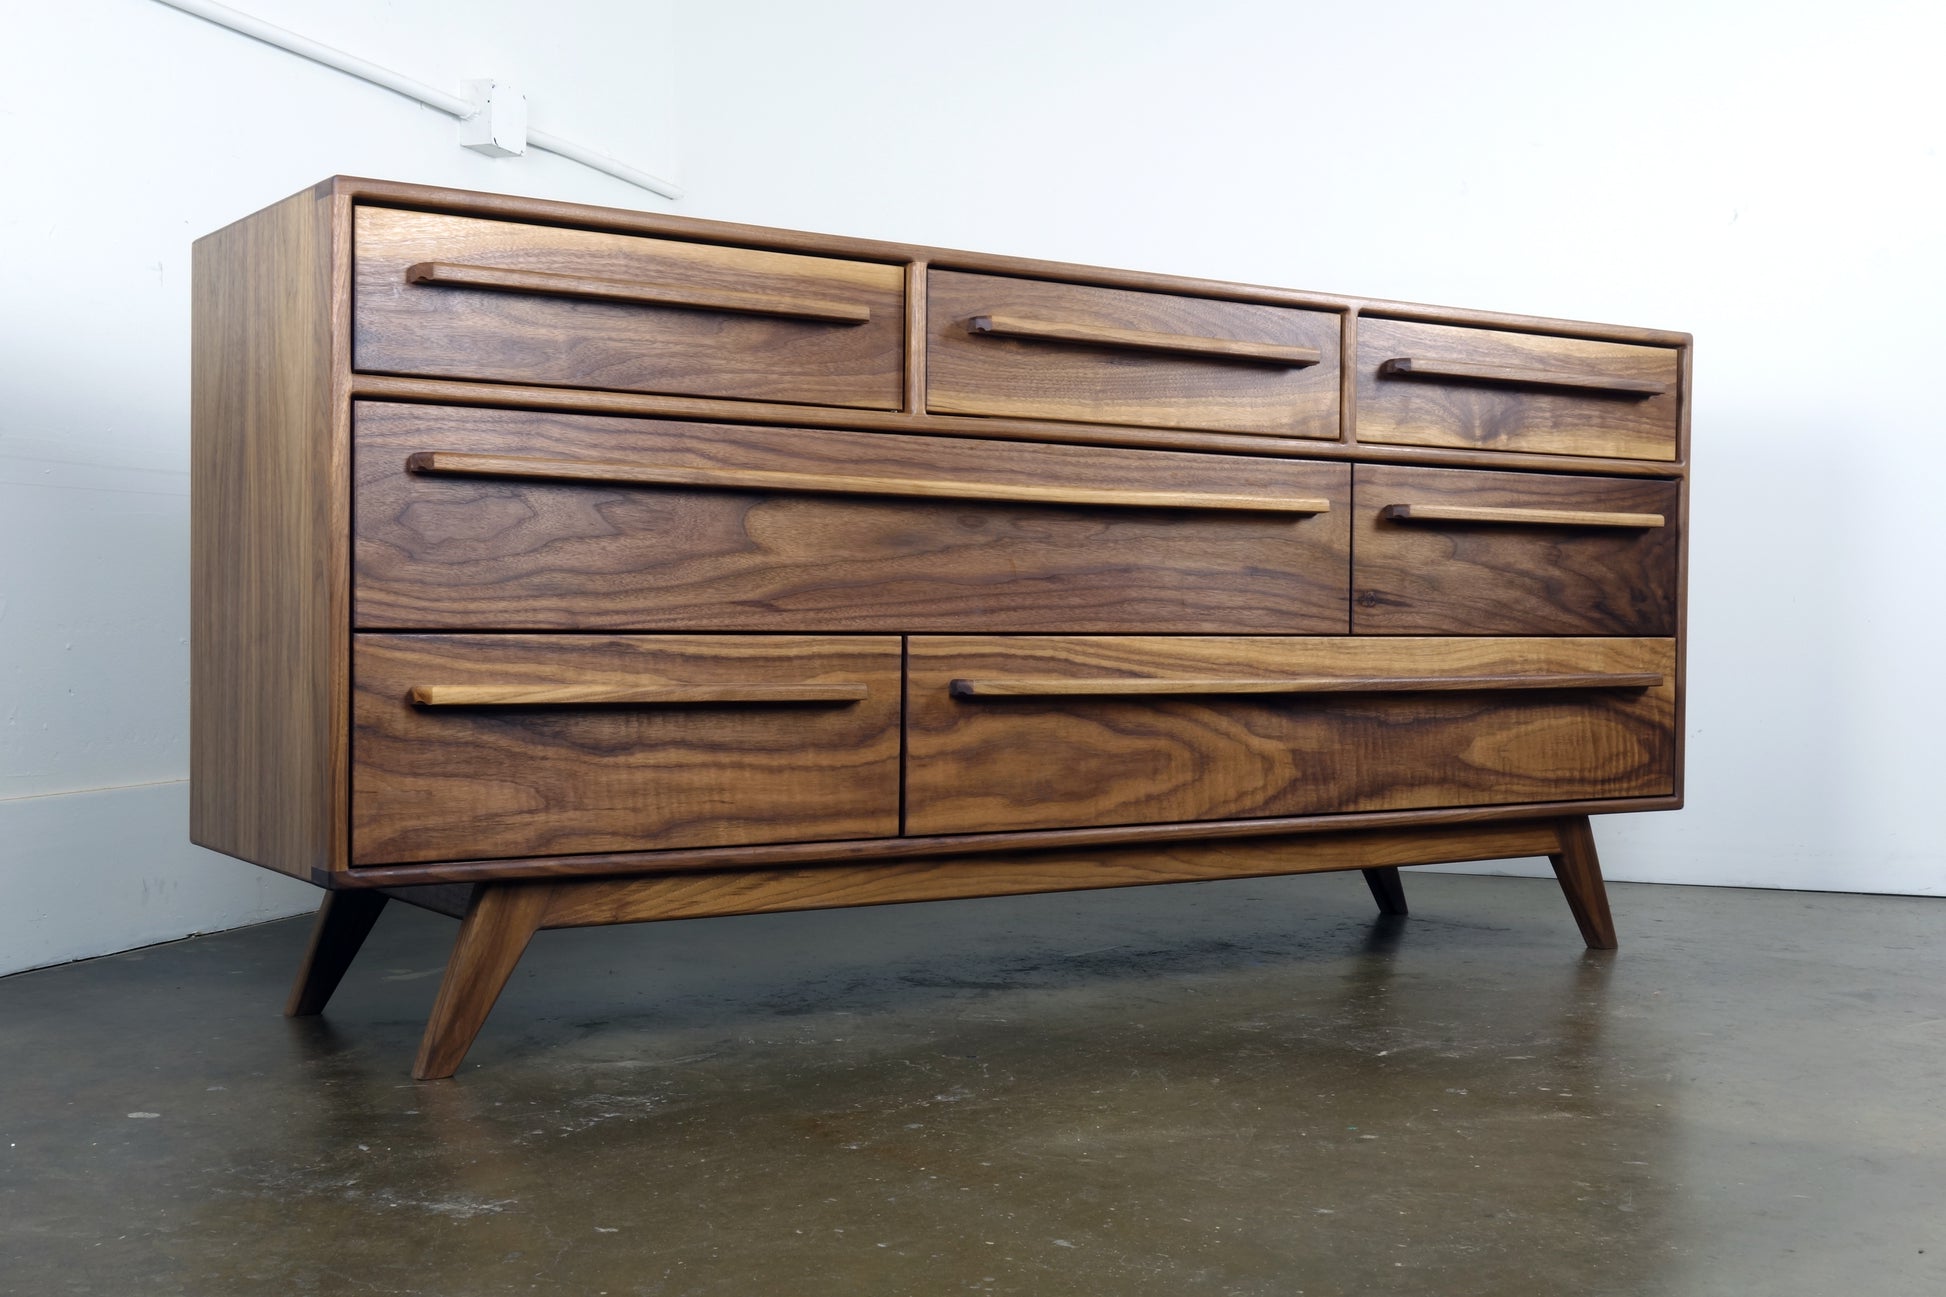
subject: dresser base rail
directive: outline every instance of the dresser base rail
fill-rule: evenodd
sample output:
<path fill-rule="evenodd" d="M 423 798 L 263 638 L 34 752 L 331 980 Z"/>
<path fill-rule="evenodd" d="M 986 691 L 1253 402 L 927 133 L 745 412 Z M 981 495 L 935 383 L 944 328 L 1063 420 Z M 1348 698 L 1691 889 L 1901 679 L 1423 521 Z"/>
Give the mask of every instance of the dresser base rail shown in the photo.
<path fill-rule="evenodd" d="M 1537 803 L 1150 824 L 856 839 L 489 860 L 477 859 L 313 870 L 309 881 L 331 889 L 411 889 L 414 895 L 431 895 L 431 884 L 463 885 L 502 881 L 562 881 L 800 866 L 829 868 L 873 862 L 885 863 L 1043 851 L 1094 852 L 1110 846 L 1171 844 L 1259 839 L 1287 841 L 1297 837 L 1387 830 L 1519 823 L 1570 816 L 1681 809 L 1681 795 Z"/>
<path fill-rule="evenodd" d="M 394 898 L 462 920 L 413 1073 L 421 1081 L 453 1076 L 535 931 L 547 929 L 1293 874 L 1361 870 L 1383 914 L 1407 913 L 1399 867 L 1544 855 L 1549 858 L 1586 944 L 1593 949 L 1614 950 L 1616 937 L 1587 815 L 1525 821 L 1322 833 L 1291 837 L 1064 847 L 1002 855 L 972 854 L 895 862 L 727 870 L 579 880 L 517 880 L 329 892 L 286 1010 L 292 1017 L 320 1013 L 387 900 Z"/>

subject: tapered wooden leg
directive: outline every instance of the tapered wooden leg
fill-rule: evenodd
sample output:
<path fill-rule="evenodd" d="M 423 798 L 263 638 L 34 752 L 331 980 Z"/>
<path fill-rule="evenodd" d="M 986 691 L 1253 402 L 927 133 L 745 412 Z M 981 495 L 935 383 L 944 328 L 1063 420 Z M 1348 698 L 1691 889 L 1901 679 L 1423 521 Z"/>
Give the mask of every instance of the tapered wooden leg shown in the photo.
<path fill-rule="evenodd" d="M 328 890 L 316 918 L 309 944 L 285 1008 L 286 1016 L 311 1016 L 322 1012 L 372 928 L 389 897 L 375 890 Z"/>
<path fill-rule="evenodd" d="M 552 888 L 548 884 L 490 883 L 478 885 L 471 897 L 412 1072 L 420 1080 L 449 1078 L 455 1073 L 546 912 Z"/>
<path fill-rule="evenodd" d="M 1618 946 L 1613 919 L 1610 911 L 1589 818 L 1577 815 L 1559 821 L 1562 846 L 1560 851 L 1548 857 L 1585 941 L 1590 949 L 1613 950 Z"/>
<path fill-rule="evenodd" d="M 1409 913 L 1398 867 L 1373 867 L 1361 871 L 1382 914 L 1404 916 Z"/>

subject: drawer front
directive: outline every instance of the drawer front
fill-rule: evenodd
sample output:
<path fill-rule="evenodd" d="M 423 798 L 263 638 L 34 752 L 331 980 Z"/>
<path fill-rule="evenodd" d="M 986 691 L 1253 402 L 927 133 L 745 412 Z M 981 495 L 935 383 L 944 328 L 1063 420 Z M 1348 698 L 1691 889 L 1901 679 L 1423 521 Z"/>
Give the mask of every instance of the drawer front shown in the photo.
<path fill-rule="evenodd" d="M 1344 632 L 1349 625 L 1349 467 L 1236 457 L 435 407 L 361 402 L 356 411 L 355 616 L 361 628 L 567 630 Z"/>
<path fill-rule="evenodd" d="M 1357 322 L 1357 438 L 1360 442 L 1674 461 L 1678 452 L 1679 354 L 1675 349 L 1362 317 Z"/>
<path fill-rule="evenodd" d="M 880 409 L 897 409 L 903 397 L 903 267 L 660 239 L 360 206 L 355 227 L 354 366 L 371 372 Z"/>
<path fill-rule="evenodd" d="M 357 865 L 881 836 L 898 832 L 900 641 L 891 637 L 705 637 L 358 635 L 353 645 L 352 862 Z"/>
<path fill-rule="evenodd" d="M 929 273 L 928 311 L 927 408 L 932 412 L 1251 433 L 1336 440 L 1339 436 L 1339 318 L 1335 313 L 935 270 Z"/>
<path fill-rule="evenodd" d="M 1530 634 L 1668 636 L 1676 632 L 1680 522 L 1680 484 L 1668 481 L 1362 465 L 1355 468 L 1353 630 L 1365 634 Z"/>
<path fill-rule="evenodd" d="M 1664 639 L 1458 639 L 1034 637 L 915 637 L 908 644 L 906 825 L 915 835 L 1664 795 L 1674 790 L 1675 642 Z"/>

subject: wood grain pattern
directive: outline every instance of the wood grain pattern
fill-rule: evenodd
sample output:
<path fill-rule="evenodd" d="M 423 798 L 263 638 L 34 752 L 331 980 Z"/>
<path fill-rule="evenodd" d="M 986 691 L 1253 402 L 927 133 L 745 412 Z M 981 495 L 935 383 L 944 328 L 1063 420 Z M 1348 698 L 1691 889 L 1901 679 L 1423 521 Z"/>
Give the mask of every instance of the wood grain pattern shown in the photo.
<path fill-rule="evenodd" d="M 210 845 L 319 881 L 370 846 L 349 878 L 467 918 L 418 1063 L 420 1076 L 451 1075 L 535 927 L 1342 868 L 1362 869 L 1383 911 L 1404 913 L 1399 865 L 1546 852 L 1590 946 L 1614 946 L 1586 811 L 1679 805 L 1683 556 L 1691 346 L 1686 335 L 1313 294 L 340 179 L 205 240 L 197 261 L 194 832 Z M 387 892 L 329 903 L 292 1006 L 320 1008 Z M 764 630 L 764 636 L 353 635 L 351 548 L 380 626 L 422 630 Z M 899 833 L 899 632 L 930 632 L 914 642 L 910 774 L 916 839 Z M 1418 494 L 1363 513 L 1384 464 L 1433 466 Z M 353 518 L 351 409 L 361 393 L 412 403 L 374 411 Z M 481 440 L 413 444 L 417 433 L 458 427 Z M 1351 620 L 1354 534 L 1363 609 Z"/>
<path fill-rule="evenodd" d="M 1338 316 L 1245 303 L 957 273 L 935 268 L 928 274 L 928 409 L 935 412 L 1255 433 L 1286 437 L 1338 438 Z M 1091 346 L 968 332 L 968 322 L 981 317 L 1060 321 L 1072 328 L 1221 339 L 1318 352 L 1322 363 L 1304 368 L 1274 368 L 1234 357 L 1125 353 L 1123 341 Z"/>
<path fill-rule="evenodd" d="M 682 287 L 645 281 L 441 262 L 420 262 L 407 268 L 407 283 L 527 293 L 585 300 L 629 303 L 842 324 L 864 324 L 871 319 L 871 307 L 859 303 L 772 293 L 754 293 L 737 289 Z"/>
<path fill-rule="evenodd" d="M 1678 351 L 1671 349 L 1385 319 L 1360 316 L 1358 354 L 1358 441 L 1664 460 L 1678 456 Z M 1516 385 L 1458 377 L 1465 368 L 1522 370 L 1573 376 L 1586 381 L 1574 388 Z M 1627 391 L 1591 391 L 1585 383 L 1599 380 L 1629 386 Z M 1390 363 L 1411 357 L 1412 369 L 1403 372 Z M 1633 389 L 1646 385 L 1662 389 L 1652 395 Z"/>
<path fill-rule="evenodd" d="M 1548 857 L 1586 944 L 1590 949 L 1613 950 L 1619 948 L 1616 930 L 1608 901 L 1591 826 L 1586 816 L 1566 817 L 1558 823 L 1562 846 Z"/>
<path fill-rule="evenodd" d="M 1353 630 L 1370 634 L 1600 634 L 1662 637 L 1675 634 L 1678 603 L 1676 588 L 1681 540 L 1680 526 L 1629 528 L 1567 524 L 1506 525 L 1500 520 L 1477 522 L 1428 516 L 1402 520 L 1386 516 L 1397 505 L 1409 502 L 1416 515 L 1452 507 L 1679 518 L 1679 497 L 1676 483 L 1564 475 L 1499 473 L 1362 465 L 1355 470 Z"/>
<path fill-rule="evenodd" d="M 370 207 L 358 208 L 354 364 L 365 371 L 897 410 L 903 371 L 902 267 Z M 695 297 L 723 293 L 842 304 L 868 312 L 868 322 L 795 319 L 629 301 L 598 301 L 491 289 L 409 283 L 408 270 L 424 263 L 455 263 L 500 270 L 655 283 Z"/>
<path fill-rule="evenodd" d="M 498 855 L 517 856 L 885 835 L 898 832 L 900 642 L 893 637 L 687 636 L 360 636 L 354 646 L 353 860 L 362 864 Z M 685 707 L 422 709 L 408 701 L 408 690 L 429 678 L 460 686 L 702 686 L 767 678 L 798 684 L 824 682 L 868 686 L 864 700 L 828 703 L 690 705 Z"/>
<path fill-rule="evenodd" d="M 476 455 L 439 451 L 408 455 L 405 468 L 413 473 L 654 486 L 684 485 L 805 494 L 867 495 L 906 498 L 1015 502 L 1119 508 L 1194 510 L 1200 509 L 1309 514 L 1330 512 L 1330 500 L 1322 497 L 1226 494 L 1132 488 L 1126 489 L 1014 484 L 976 480 L 929 480 L 876 475 L 795 472 L 745 467 L 708 467 L 502 455 Z"/>
<path fill-rule="evenodd" d="M 1588 815 L 1680 809 L 1680 797 L 1665 795 L 1496 805 L 1041 830 L 894 837 L 530 858 L 484 859 L 363 867 L 333 879 L 341 887 L 384 887 L 396 890 L 395 899 L 436 886 L 460 887 L 500 879 L 610 878 L 633 875 L 930 859 L 963 854 L 1001 854 L 1044 849 L 1096 849 L 1112 845 L 1307 836 L 1318 833 L 1433 828 Z"/>
<path fill-rule="evenodd" d="M 1129 845 L 1111 848 L 954 857 L 907 864 L 718 872 L 609 880 L 584 880 L 557 883 L 542 926 L 551 928 L 1130 886 L 1224 878 L 1256 877 L 1540 855 L 1561 848 L 1554 821 L 1427 830 L 1372 831 L 1238 842 Z"/>
<path fill-rule="evenodd" d="M 357 415 L 356 616 L 362 628 L 685 630 L 734 631 L 1123 630 L 1342 633 L 1348 628 L 1348 467 L 1243 458 L 1066 446 L 1018 446 L 878 434 L 686 424 L 460 408 L 359 403 Z M 978 482 L 998 490 L 1161 491 L 1181 496 L 1325 500 L 1335 511 L 1313 516 L 1220 510 L 1170 511 L 1004 502 L 942 502 L 701 488 L 612 486 L 446 477 L 408 472 L 408 457 L 431 445 L 473 454 L 621 458 L 687 468 Z"/>
<path fill-rule="evenodd" d="M 490 884 L 476 888 L 461 925 L 412 1072 L 416 1080 L 449 1079 L 456 1071 L 554 899 L 549 884 Z"/>
<path fill-rule="evenodd" d="M 1099 325 L 1007 315 L 979 315 L 967 320 L 968 333 L 990 337 L 1074 343 L 1108 349 L 1253 362 L 1286 368 L 1298 368 L 1320 364 L 1324 354 L 1318 348 L 1224 338 L 1164 333 Z"/>
<path fill-rule="evenodd" d="M 1665 794 L 1671 787 L 1673 684 L 1640 691 L 1542 691 L 1196 698 L 1072 698 L 966 701 L 951 696 L 953 678 L 1028 676 L 1172 678 L 1224 675 L 1509 675 L 1574 673 L 1674 675 L 1673 642 L 1648 639 L 1322 639 L 1079 637 L 914 637 L 908 640 L 906 826 L 914 834 L 1002 830 Z"/>
<path fill-rule="evenodd" d="M 1011 443 L 1005 453 L 1019 453 L 1021 444 L 1070 444 L 1248 455 L 1252 457 L 1553 471 L 1594 471 L 1617 476 L 1678 479 L 1686 472 L 1682 461 L 1658 462 L 1429 447 L 1365 445 L 1237 434 L 999 417 L 962 416 L 894 411 L 838 410 L 782 403 L 766 404 L 640 393 L 590 391 L 511 384 L 483 384 L 376 374 L 353 374 L 350 380 L 355 397 L 462 407 L 479 406 L 547 412 L 681 419 L 806 428 L 834 428 Z"/>
<path fill-rule="evenodd" d="M 192 260 L 190 838 L 196 843 L 304 879 L 343 860 L 343 777 L 348 728 L 343 644 L 348 584 L 343 541 L 348 449 L 334 403 L 334 279 L 330 207 L 308 191 L 197 241 Z"/>

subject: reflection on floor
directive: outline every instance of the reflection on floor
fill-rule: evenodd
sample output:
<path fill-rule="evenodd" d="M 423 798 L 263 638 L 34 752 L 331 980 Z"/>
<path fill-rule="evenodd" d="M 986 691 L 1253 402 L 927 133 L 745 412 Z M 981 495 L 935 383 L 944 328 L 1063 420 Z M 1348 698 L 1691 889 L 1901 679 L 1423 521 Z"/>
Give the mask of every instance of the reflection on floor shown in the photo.
<path fill-rule="evenodd" d="M 1622 952 L 1588 955 L 1552 882 L 1407 874 L 1413 917 L 1381 920 L 1356 873 L 541 934 L 456 1081 L 412 1084 L 407 1072 L 454 925 L 394 905 L 322 1020 L 278 1016 L 306 926 L 294 920 L 0 981 L 0 1293 L 791 1294 L 1411 1294 L 1932 1295 L 1946 1282 L 1946 901 L 1614 885 Z"/>

